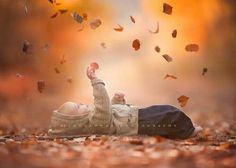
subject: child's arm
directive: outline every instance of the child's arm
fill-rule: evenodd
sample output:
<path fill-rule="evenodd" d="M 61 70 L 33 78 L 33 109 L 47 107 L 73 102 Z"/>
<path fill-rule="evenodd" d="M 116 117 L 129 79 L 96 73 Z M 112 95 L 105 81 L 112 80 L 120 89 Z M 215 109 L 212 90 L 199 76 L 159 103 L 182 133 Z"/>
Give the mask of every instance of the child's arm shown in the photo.
<path fill-rule="evenodd" d="M 105 125 L 110 123 L 111 117 L 111 106 L 109 97 L 105 87 L 105 83 L 100 79 L 97 78 L 95 74 L 95 70 L 89 67 L 88 67 L 87 71 L 87 75 L 90 80 L 93 87 L 94 104 L 95 108 L 95 112 L 92 117 L 92 121 L 94 124 Z"/>

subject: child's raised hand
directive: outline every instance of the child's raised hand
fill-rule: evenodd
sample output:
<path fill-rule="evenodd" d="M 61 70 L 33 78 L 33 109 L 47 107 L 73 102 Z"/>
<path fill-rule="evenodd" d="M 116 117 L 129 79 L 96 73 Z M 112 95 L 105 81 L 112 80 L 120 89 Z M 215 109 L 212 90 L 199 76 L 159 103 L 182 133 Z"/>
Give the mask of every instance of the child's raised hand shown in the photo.
<path fill-rule="evenodd" d="M 87 72 L 86 73 L 89 79 L 91 80 L 95 78 L 96 78 L 96 76 L 95 72 L 98 68 L 99 70 L 99 65 L 96 63 L 91 63 L 87 68 Z"/>

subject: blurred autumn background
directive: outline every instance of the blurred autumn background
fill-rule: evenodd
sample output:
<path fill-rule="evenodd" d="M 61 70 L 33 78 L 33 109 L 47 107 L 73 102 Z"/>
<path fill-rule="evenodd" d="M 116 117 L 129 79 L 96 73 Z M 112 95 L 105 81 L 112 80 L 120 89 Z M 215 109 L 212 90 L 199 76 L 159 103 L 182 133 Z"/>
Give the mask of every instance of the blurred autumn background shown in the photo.
<path fill-rule="evenodd" d="M 86 67 L 92 62 L 97 62 L 100 66 L 97 76 L 104 80 L 110 96 L 116 91 L 124 91 L 128 103 L 143 107 L 155 104 L 171 104 L 183 109 L 196 123 L 208 123 L 220 121 L 232 121 L 236 119 L 235 110 L 236 95 L 235 82 L 236 62 L 235 58 L 236 48 L 236 2 L 232 0 L 177 0 L 131 0 L 127 1 L 111 0 L 57 0 L 55 4 L 47 0 L 0 0 L 0 32 L 1 36 L 0 43 L 0 128 L 7 128 L 15 127 L 19 128 L 38 127 L 47 128 L 49 123 L 52 111 L 66 101 L 83 102 L 89 104 L 93 103 L 91 84 L 85 74 Z M 187 52 L 184 47 L 189 44 L 199 44 L 199 52 Z M 176 99 L 182 95 L 190 97 L 185 107 L 181 107 Z M 71 17 L 72 12 L 88 15 L 81 23 Z M 163 3 L 169 3 L 173 8 L 172 14 L 168 15 L 162 11 Z M 102 24 L 95 29 L 91 29 L 89 23 L 95 19 L 100 19 Z M 132 48 L 132 41 L 139 38 L 141 44 L 140 49 L 136 51 Z M 37 81 L 45 81 L 45 87 L 41 94 L 37 89 Z M 30 43 L 31 51 L 26 53 L 22 51 L 23 45 L 26 41 Z M 173 58 L 173 62 L 168 62 L 161 56 L 167 54 Z M 150 33 L 149 30 L 155 31 L 158 21 L 160 28 L 159 33 Z M 122 32 L 113 30 L 119 25 L 125 28 Z M 164 78 L 167 74 L 174 75 L 178 79 Z M 176 28 L 178 37 L 173 38 L 171 34 Z M 155 51 L 156 46 L 160 46 L 160 52 Z M 131 22 L 130 15 L 135 19 L 135 23 Z M 204 67 L 207 72 L 202 76 Z"/>

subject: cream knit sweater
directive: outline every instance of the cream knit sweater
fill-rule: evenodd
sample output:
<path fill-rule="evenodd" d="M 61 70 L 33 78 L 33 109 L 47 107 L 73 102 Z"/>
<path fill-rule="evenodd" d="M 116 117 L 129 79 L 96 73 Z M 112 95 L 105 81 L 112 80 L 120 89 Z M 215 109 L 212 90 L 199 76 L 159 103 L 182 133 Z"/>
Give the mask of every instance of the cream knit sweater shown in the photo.
<path fill-rule="evenodd" d="M 59 109 L 54 111 L 52 115 L 50 128 L 48 132 L 51 135 L 80 135 L 103 134 L 107 134 L 130 135 L 136 135 L 138 132 L 138 107 L 125 105 L 126 104 L 111 104 L 107 91 L 106 91 L 104 82 L 100 79 L 96 78 L 91 80 L 92 88 L 93 86 L 94 105 L 89 106 L 90 110 L 88 114 L 82 115 L 69 115 L 66 112 L 73 110 L 74 111 L 78 110 L 77 104 L 72 102 L 68 102 L 62 105 Z"/>

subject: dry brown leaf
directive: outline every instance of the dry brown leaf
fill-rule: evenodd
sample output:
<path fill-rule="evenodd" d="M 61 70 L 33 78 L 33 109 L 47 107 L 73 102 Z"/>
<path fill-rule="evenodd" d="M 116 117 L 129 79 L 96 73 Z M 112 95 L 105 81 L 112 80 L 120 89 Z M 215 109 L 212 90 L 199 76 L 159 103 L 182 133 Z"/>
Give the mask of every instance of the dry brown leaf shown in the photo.
<path fill-rule="evenodd" d="M 165 79 L 169 78 L 173 79 L 177 79 L 177 77 L 176 76 L 167 74 L 164 78 Z"/>
<path fill-rule="evenodd" d="M 22 51 L 26 54 L 32 54 L 33 52 L 33 46 L 29 41 L 25 40 L 23 43 Z"/>
<path fill-rule="evenodd" d="M 66 81 L 71 84 L 73 81 L 71 77 L 68 77 Z"/>
<path fill-rule="evenodd" d="M 56 67 L 54 68 L 55 72 L 59 74 L 60 72 L 58 68 Z"/>
<path fill-rule="evenodd" d="M 54 2 L 54 0 L 48 0 L 52 5 Z"/>
<path fill-rule="evenodd" d="M 41 80 L 37 82 L 37 88 L 40 93 L 42 93 L 45 88 L 45 81 Z"/>
<path fill-rule="evenodd" d="M 95 19 L 91 21 L 90 24 L 91 29 L 93 29 L 93 30 L 99 27 L 102 23 L 100 19 Z"/>
<path fill-rule="evenodd" d="M 202 73 L 203 77 L 208 71 L 209 70 L 205 67 L 204 69 L 203 67 Z"/>
<path fill-rule="evenodd" d="M 50 18 L 54 18 L 57 17 L 58 13 L 58 12 L 54 13 Z"/>
<path fill-rule="evenodd" d="M 106 49 L 106 45 L 105 42 L 103 42 L 99 45 L 101 45 L 103 49 Z"/>
<path fill-rule="evenodd" d="M 189 99 L 190 98 L 184 95 L 183 95 L 181 96 L 177 99 L 180 104 L 181 107 L 184 107 L 187 103 Z"/>
<path fill-rule="evenodd" d="M 188 44 L 187 46 L 186 44 L 185 50 L 189 52 L 195 52 L 199 51 L 199 46 L 196 44 Z"/>
<path fill-rule="evenodd" d="M 173 60 L 173 58 L 166 54 L 162 55 L 164 59 L 168 62 L 172 62 Z"/>
<path fill-rule="evenodd" d="M 139 40 L 137 39 L 135 39 L 132 44 L 132 46 L 136 51 L 140 49 L 140 45 L 141 45 Z"/>
<path fill-rule="evenodd" d="M 82 16 L 83 20 L 87 20 L 88 18 L 88 17 L 87 13 L 83 13 Z"/>
<path fill-rule="evenodd" d="M 173 14 L 172 13 L 172 11 L 173 7 L 170 5 L 166 3 L 163 3 L 163 12 L 169 15 Z"/>
<path fill-rule="evenodd" d="M 62 60 L 61 58 L 60 64 L 64 64 L 66 62 L 64 53 L 62 56 Z"/>
<path fill-rule="evenodd" d="M 120 25 L 118 23 L 118 28 L 113 28 L 115 31 L 122 32 L 124 28 Z"/>
<path fill-rule="evenodd" d="M 177 30 L 175 30 L 177 29 L 173 30 L 172 35 L 173 38 L 176 38 L 177 36 Z"/>
<path fill-rule="evenodd" d="M 155 51 L 159 53 L 160 52 L 160 48 L 161 47 L 157 46 L 153 49 L 155 49 Z"/>
<path fill-rule="evenodd" d="M 134 23 L 135 23 L 135 19 L 131 16 L 130 17 L 131 21 Z"/>
<path fill-rule="evenodd" d="M 153 34 L 157 34 L 159 31 L 159 22 L 157 22 L 157 26 L 155 31 L 149 30 L 149 32 Z"/>
<path fill-rule="evenodd" d="M 58 11 L 61 13 L 59 14 L 63 14 L 69 11 L 66 9 L 59 9 Z"/>

